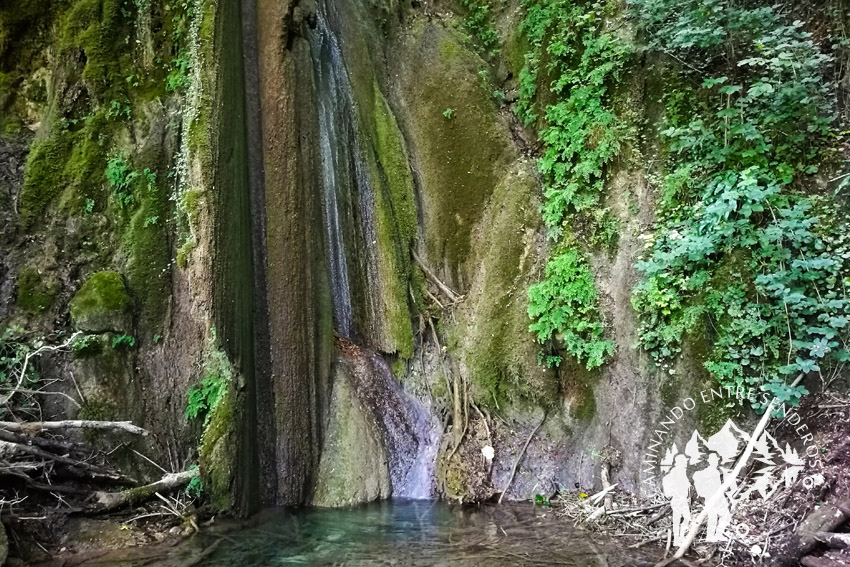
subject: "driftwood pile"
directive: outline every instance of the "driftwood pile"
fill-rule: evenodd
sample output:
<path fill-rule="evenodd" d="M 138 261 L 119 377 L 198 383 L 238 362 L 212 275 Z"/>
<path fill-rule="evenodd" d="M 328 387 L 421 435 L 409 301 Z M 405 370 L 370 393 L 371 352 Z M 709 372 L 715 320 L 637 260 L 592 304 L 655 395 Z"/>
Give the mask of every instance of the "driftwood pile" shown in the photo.
<path fill-rule="evenodd" d="M 805 567 L 850 567 L 850 534 L 838 531 L 850 527 L 850 499 L 833 504 L 823 504 L 811 513 L 796 529 L 787 541 L 780 565 L 784 567 L 799 564 Z M 827 550 L 821 554 L 817 552 L 823 548 Z"/>
<path fill-rule="evenodd" d="M 107 431 L 123 435 L 146 436 L 148 431 L 127 421 L 73 420 L 42 421 L 41 402 L 48 396 L 62 396 L 79 406 L 81 402 L 55 386 L 58 381 L 30 383 L 28 369 L 40 355 L 50 352 L 67 352 L 79 334 L 75 333 L 58 345 L 42 345 L 23 356 L 11 376 L 7 376 L 0 389 L 0 447 L 0 516 L 18 516 L 20 511 L 48 507 L 66 512 L 100 512 L 138 503 L 187 484 L 199 473 L 195 470 L 173 473 L 161 469 L 164 476 L 154 483 L 143 485 L 135 478 L 111 464 L 107 454 L 79 440 L 86 437 L 80 431 Z"/>
<path fill-rule="evenodd" d="M 68 505 L 70 511 L 108 511 L 126 505 L 138 503 L 153 497 L 158 492 L 165 492 L 185 485 L 198 475 L 197 470 L 166 474 L 156 482 L 141 486 L 139 482 L 108 463 L 101 453 L 83 443 L 68 441 L 57 437 L 55 433 L 73 429 L 89 429 L 119 431 L 140 435 L 147 435 L 147 431 L 128 422 L 71 420 L 48 422 L 0 422 L 0 478 L 4 479 L 0 486 L 0 506 L 12 509 L 26 500 L 33 491 L 50 495 Z"/>

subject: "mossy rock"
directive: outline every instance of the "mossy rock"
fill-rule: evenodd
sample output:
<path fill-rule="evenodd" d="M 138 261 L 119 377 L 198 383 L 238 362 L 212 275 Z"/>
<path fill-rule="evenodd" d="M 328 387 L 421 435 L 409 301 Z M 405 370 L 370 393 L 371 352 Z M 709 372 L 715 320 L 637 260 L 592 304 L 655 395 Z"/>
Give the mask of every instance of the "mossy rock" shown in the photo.
<path fill-rule="evenodd" d="M 17 285 L 17 307 L 31 313 L 40 313 L 48 310 L 52 307 L 59 289 L 59 285 L 48 278 L 43 277 L 35 267 L 29 267 L 24 269 L 18 274 Z"/>
<path fill-rule="evenodd" d="M 483 88 L 478 73 L 487 63 L 464 46 L 462 36 L 454 30 L 420 21 L 411 28 L 410 37 L 399 57 L 399 76 L 400 94 L 404 101 L 403 119 L 420 188 L 422 228 L 425 235 L 425 254 L 435 270 L 448 284 L 458 288 L 465 288 L 465 264 L 473 255 L 472 243 L 474 228 L 481 218 L 494 189 L 518 155 L 507 127 L 489 93 Z"/>
<path fill-rule="evenodd" d="M 330 407 L 330 421 L 325 436 L 314 496 L 313 505 L 331 507 L 358 504 L 390 496 L 391 488 L 387 460 L 380 434 L 375 422 L 375 417 L 366 410 L 349 383 L 350 378 L 345 364 L 338 364 Z"/>
<path fill-rule="evenodd" d="M 235 436 L 237 424 L 237 401 L 233 388 L 229 386 L 227 392 L 211 413 L 202 440 L 199 459 L 205 497 L 215 509 L 224 511 L 233 509 L 236 496 L 232 490 L 235 474 L 237 447 Z"/>
<path fill-rule="evenodd" d="M 98 333 L 110 331 L 126 331 L 132 329 L 132 304 L 122 275 L 116 272 L 104 271 L 92 274 L 86 282 L 74 296 L 70 304 L 70 310 L 73 326 L 79 330 L 91 333 Z"/>

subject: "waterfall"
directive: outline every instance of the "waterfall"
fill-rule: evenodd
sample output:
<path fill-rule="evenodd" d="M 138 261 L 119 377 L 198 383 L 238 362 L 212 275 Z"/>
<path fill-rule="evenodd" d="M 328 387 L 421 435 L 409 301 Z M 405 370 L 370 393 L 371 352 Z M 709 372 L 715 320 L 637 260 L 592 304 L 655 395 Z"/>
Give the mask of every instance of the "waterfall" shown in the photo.
<path fill-rule="evenodd" d="M 403 388 L 396 379 L 384 356 L 365 345 L 356 343 L 354 334 L 368 335 L 355 327 L 351 280 L 366 283 L 365 308 L 380 317 L 376 294 L 381 293 L 375 246 L 378 237 L 374 221 L 375 209 L 374 192 L 365 155 L 360 141 L 357 109 L 339 41 L 328 20 L 324 5 L 319 6 L 315 27 L 309 36 L 317 93 L 319 144 L 324 219 L 335 328 L 340 338 L 337 342 L 338 349 L 351 366 L 354 391 L 363 405 L 369 409 L 380 429 L 389 467 L 393 498 L 428 499 L 435 497 L 434 470 L 441 434 L 441 426 L 432 410 Z"/>
<path fill-rule="evenodd" d="M 351 338 L 353 324 L 352 303 L 346 252 L 341 197 L 350 197 L 351 169 L 354 165 L 358 185 L 367 181 L 360 171 L 360 158 L 355 131 L 353 98 L 337 40 L 328 27 L 325 17 L 320 13 L 316 28 L 309 37 L 314 65 L 318 95 L 318 115 L 324 221 L 328 250 L 334 322 L 337 333 L 346 338 Z"/>

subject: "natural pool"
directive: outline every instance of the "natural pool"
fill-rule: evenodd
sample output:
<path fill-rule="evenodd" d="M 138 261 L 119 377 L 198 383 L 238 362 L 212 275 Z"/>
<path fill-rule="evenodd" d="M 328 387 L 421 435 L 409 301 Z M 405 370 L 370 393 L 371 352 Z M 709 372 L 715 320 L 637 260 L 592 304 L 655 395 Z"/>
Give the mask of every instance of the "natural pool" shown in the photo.
<path fill-rule="evenodd" d="M 319 566 L 475 566 L 561 565 L 579 567 L 604 567 L 653 565 L 658 552 L 628 549 L 626 540 L 601 540 L 573 527 L 571 520 L 558 516 L 552 509 L 523 504 L 462 508 L 429 501 L 387 501 L 350 509 L 271 510 L 263 513 L 253 525 L 239 528 L 218 524 L 174 547 L 156 546 L 123 550 L 72 564 L 87 567 L 196 567 L 266 567 L 290 565 Z"/>

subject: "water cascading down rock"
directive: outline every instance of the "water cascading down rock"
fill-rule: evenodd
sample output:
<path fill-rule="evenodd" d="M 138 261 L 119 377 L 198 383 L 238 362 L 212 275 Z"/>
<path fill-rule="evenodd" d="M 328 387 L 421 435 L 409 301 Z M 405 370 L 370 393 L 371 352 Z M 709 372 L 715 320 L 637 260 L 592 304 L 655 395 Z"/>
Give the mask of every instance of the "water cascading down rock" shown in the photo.
<path fill-rule="evenodd" d="M 427 407 L 404 389 L 395 378 L 385 356 L 377 352 L 375 332 L 381 325 L 374 295 L 382 292 L 378 270 L 375 189 L 372 182 L 353 93 L 338 40 L 331 26 L 333 18 L 332 8 L 321 6 L 309 38 L 317 92 L 318 126 L 323 214 L 337 350 L 326 439 L 320 465 L 315 502 L 321 505 L 336 505 L 387 497 L 412 498 L 430 498 L 434 496 L 433 473 L 441 427 Z"/>

